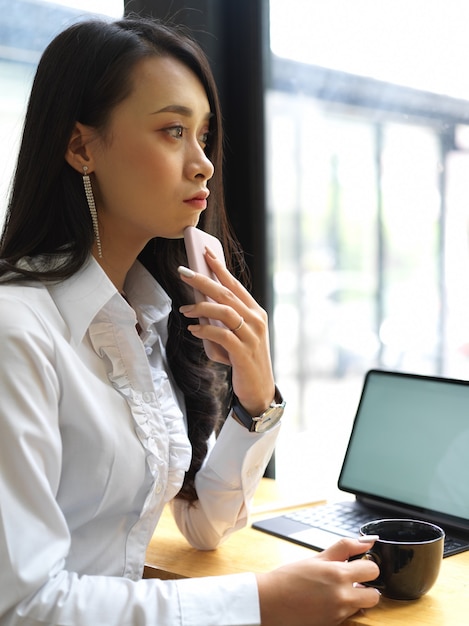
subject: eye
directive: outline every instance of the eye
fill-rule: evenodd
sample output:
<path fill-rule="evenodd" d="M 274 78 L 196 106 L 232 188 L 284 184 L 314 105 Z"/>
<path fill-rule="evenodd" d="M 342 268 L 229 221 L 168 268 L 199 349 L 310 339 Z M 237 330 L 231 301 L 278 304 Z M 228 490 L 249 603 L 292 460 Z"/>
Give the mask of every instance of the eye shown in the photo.
<path fill-rule="evenodd" d="M 164 131 L 172 137 L 176 139 L 182 139 L 184 134 L 185 128 L 181 125 L 176 125 L 178 126 L 174 126 L 164 129 Z"/>
<path fill-rule="evenodd" d="M 209 146 L 210 140 L 212 133 L 208 130 L 202 133 L 199 137 L 199 141 L 200 143 L 203 147 L 205 150 Z"/>

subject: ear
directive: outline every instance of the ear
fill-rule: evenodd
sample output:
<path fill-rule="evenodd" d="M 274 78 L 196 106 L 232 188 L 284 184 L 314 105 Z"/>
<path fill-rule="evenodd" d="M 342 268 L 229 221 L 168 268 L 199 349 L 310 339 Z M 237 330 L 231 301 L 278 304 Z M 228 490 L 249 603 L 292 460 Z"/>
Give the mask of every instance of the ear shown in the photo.
<path fill-rule="evenodd" d="M 92 142 L 96 137 L 94 129 L 79 122 L 76 122 L 69 141 L 65 155 L 66 160 L 74 169 L 83 175 L 83 166 L 88 166 L 88 173 L 93 172 L 93 159 Z"/>

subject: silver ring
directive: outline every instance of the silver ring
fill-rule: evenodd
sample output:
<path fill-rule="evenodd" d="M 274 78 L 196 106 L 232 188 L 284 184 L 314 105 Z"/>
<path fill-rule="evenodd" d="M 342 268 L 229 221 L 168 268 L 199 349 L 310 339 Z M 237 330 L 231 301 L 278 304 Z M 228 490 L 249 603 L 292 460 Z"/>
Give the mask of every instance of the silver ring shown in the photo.
<path fill-rule="evenodd" d="M 237 327 L 233 329 L 230 330 L 234 333 L 235 333 L 240 330 L 244 323 L 244 319 L 241 315 L 240 317 L 240 321 Z"/>

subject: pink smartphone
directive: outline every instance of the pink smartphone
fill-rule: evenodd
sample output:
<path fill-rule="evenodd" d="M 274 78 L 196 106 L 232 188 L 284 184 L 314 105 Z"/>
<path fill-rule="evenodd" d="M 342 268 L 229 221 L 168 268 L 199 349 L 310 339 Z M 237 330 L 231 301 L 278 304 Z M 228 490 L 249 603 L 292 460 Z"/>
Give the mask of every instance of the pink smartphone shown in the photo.
<path fill-rule="evenodd" d="M 220 241 L 215 237 L 199 229 L 189 226 L 184 231 L 184 239 L 188 260 L 189 267 L 194 271 L 202 274 L 217 282 L 219 282 L 216 276 L 210 269 L 205 260 L 205 250 L 207 246 L 214 252 L 218 259 L 225 263 L 224 251 Z M 203 340 L 204 348 L 207 355 L 210 359 L 218 362 L 229 363 L 229 359 L 228 354 L 224 348 L 215 342 L 208 340 Z M 225 326 L 221 321 L 205 318 L 199 318 L 200 324 L 211 324 L 225 328 Z M 206 301 L 212 300 L 194 288 L 194 293 L 196 302 Z"/>

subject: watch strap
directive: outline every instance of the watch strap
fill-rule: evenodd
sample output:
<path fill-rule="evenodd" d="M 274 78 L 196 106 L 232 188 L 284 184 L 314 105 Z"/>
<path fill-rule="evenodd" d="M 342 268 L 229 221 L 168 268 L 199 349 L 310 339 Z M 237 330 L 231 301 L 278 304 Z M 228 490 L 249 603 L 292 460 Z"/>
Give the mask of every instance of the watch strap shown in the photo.
<path fill-rule="evenodd" d="M 279 390 L 276 385 L 274 399 L 266 410 L 259 416 L 251 416 L 250 414 L 239 401 L 238 397 L 233 393 L 232 405 L 231 406 L 235 419 L 244 426 L 251 432 L 255 432 L 257 422 L 259 422 L 270 409 L 278 407 L 283 410 L 285 403 Z"/>

